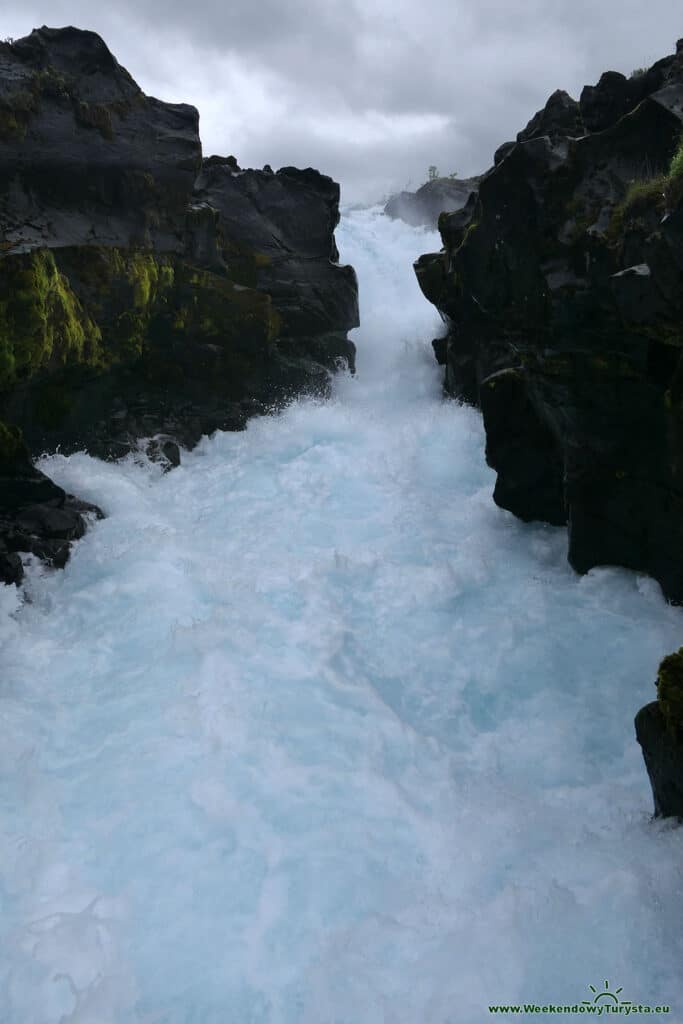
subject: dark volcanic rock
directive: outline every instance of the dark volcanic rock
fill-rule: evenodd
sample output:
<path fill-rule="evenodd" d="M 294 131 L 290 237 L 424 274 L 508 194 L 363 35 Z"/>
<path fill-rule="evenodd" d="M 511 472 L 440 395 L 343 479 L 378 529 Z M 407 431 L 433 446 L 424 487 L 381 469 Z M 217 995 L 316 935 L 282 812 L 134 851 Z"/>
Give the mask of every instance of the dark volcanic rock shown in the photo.
<path fill-rule="evenodd" d="M 678 40 L 676 54 L 659 60 L 650 69 L 644 69 L 628 78 L 618 72 L 612 71 L 604 72 L 596 86 L 585 86 L 581 93 L 580 102 L 581 115 L 587 131 L 599 132 L 614 125 L 619 119 L 635 109 L 642 100 L 670 84 L 683 82 L 683 40 Z"/>
<path fill-rule="evenodd" d="M 0 421 L 18 425 L 31 451 L 83 448 L 110 458 L 137 449 L 139 438 L 152 438 L 150 452 L 173 466 L 179 460 L 179 445 L 190 446 L 215 429 L 242 429 L 248 417 L 278 406 L 298 393 L 327 393 L 331 372 L 343 364 L 353 368 L 354 348 L 346 333 L 358 324 L 357 284 L 353 268 L 339 266 L 333 234 L 339 219 L 339 186 L 313 169 L 241 170 L 234 156 L 202 159 L 195 108 L 147 98 L 94 32 L 43 28 L 12 44 L 0 42 Z M 17 508 L 53 500 L 49 481 L 23 461 L 4 483 Z M 41 522 L 35 509 L 17 525 L 17 536 L 41 536 L 47 545 L 67 542 L 75 535 L 59 517 L 48 514 Z"/>
<path fill-rule="evenodd" d="M 401 219 L 414 226 L 425 226 L 433 229 L 437 227 L 441 212 L 456 211 L 465 206 L 472 195 L 476 195 L 479 181 L 478 177 L 463 179 L 437 178 L 421 186 L 415 193 L 403 192 L 391 197 L 383 209 L 386 215 L 395 219 Z"/>
<path fill-rule="evenodd" d="M 339 184 L 312 169 L 281 168 L 277 173 L 251 170 L 235 173 L 224 165 L 206 164 L 196 183 L 195 201 L 216 210 L 218 232 L 225 238 L 234 240 L 255 254 L 253 284 L 260 290 L 270 295 L 280 318 L 277 352 L 283 360 L 310 358 L 332 368 L 336 359 L 341 358 L 353 367 L 354 348 L 345 333 L 358 324 L 357 283 L 353 267 L 339 265 L 333 233 L 339 221 Z"/>
<path fill-rule="evenodd" d="M 73 28 L 55 29 L 44 27 L 11 45 L 0 43 L 0 223 L 5 244 L 15 252 L 37 247 L 98 244 L 109 246 L 157 246 L 168 251 L 182 251 L 185 214 L 201 159 L 197 110 L 189 105 L 164 103 L 144 95 L 127 71 L 120 66 L 98 35 Z"/>
<path fill-rule="evenodd" d="M 19 552 L 32 553 L 55 567 L 63 567 L 69 556 L 70 542 L 83 536 L 86 526 L 85 513 L 102 518 L 102 511 L 95 506 L 81 501 L 66 493 L 33 465 L 28 451 L 17 430 L 9 430 L 0 423 L 0 583 L 20 583 L 23 576 L 23 568 Z"/>
<path fill-rule="evenodd" d="M 151 460 L 162 463 L 166 469 L 177 468 L 181 463 L 181 457 L 179 445 L 173 438 L 167 435 L 158 435 L 147 444 L 146 453 Z"/>
<path fill-rule="evenodd" d="M 516 144 L 514 141 L 509 141 L 501 144 L 496 150 L 494 156 L 494 165 L 497 166 L 514 148 Z"/>
<path fill-rule="evenodd" d="M 655 816 L 673 816 L 683 820 L 683 648 L 661 660 L 657 678 L 658 700 L 647 705 L 639 711 L 635 719 L 636 737 L 641 746 L 653 792 Z"/>
<path fill-rule="evenodd" d="M 531 119 L 525 129 L 518 133 L 516 142 L 527 142 L 534 138 L 545 136 L 554 141 L 568 137 L 577 137 L 583 135 L 585 131 L 579 104 L 563 90 L 557 90 L 549 98 L 544 108 Z"/>
<path fill-rule="evenodd" d="M 576 104 L 557 92 L 498 164 L 484 176 L 469 209 L 440 218 L 444 252 L 421 257 L 414 268 L 425 295 L 438 306 L 449 326 L 445 357 L 447 391 L 482 407 L 487 433 L 487 459 L 498 475 L 494 499 L 521 517 L 569 524 L 569 558 L 579 571 L 611 562 L 654 574 L 670 598 L 683 601 L 683 475 L 680 402 L 683 367 L 678 372 L 683 304 L 683 215 L 680 192 L 668 182 L 635 203 L 623 204 L 630 187 L 647 166 L 660 175 L 668 169 L 683 126 L 683 85 L 675 82 L 675 57 L 664 60 L 668 83 L 603 131 L 574 138 L 560 134 L 562 124 L 576 131 L 579 126 Z"/>
<path fill-rule="evenodd" d="M 486 458 L 497 473 L 494 500 L 521 518 L 568 525 L 570 564 L 581 573 L 601 564 L 615 564 L 651 574 L 669 599 L 683 604 L 683 149 L 679 149 L 683 125 L 683 42 L 676 53 L 629 79 L 612 71 L 583 91 L 579 105 L 564 93 L 555 93 L 517 138 L 498 149 L 494 167 L 482 177 L 477 195 L 463 210 L 440 217 L 443 251 L 420 257 L 414 268 L 424 295 L 440 309 L 449 333 L 436 347 L 437 359 L 446 365 L 445 386 L 450 394 L 482 407 L 487 439 Z M 635 723 L 652 783 L 657 815 L 683 815 L 683 668 L 663 684 L 660 666 L 659 701 L 641 710 Z"/>
<path fill-rule="evenodd" d="M 653 793 L 655 817 L 677 817 L 683 820 L 683 740 L 679 734 L 667 729 L 664 717 L 658 702 L 652 702 L 641 709 L 635 717 L 636 736 L 642 750 Z"/>

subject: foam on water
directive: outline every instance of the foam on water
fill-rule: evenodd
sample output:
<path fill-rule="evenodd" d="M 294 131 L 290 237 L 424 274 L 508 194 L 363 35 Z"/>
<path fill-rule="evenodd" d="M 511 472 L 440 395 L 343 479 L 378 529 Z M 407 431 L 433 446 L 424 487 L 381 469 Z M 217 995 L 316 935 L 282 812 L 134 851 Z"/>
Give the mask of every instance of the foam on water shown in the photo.
<path fill-rule="evenodd" d="M 83 454 L 45 459 L 45 467 L 64 487 L 103 506 L 109 518 L 93 526 L 62 573 L 31 566 L 23 605 L 12 587 L 0 591 L 3 680 L 2 803 L 0 1021 L 16 1024 L 482 1024 L 491 1002 L 580 1002 L 607 978 L 625 1000 L 672 1004 L 669 1020 L 683 1021 L 681 832 L 649 821 L 651 797 L 631 719 L 653 693 L 657 659 L 681 643 L 681 612 L 666 605 L 654 583 L 625 571 L 604 568 L 579 579 L 566 565 L 564 530 L 521 523 L 493 505 L 480 416 L 443 399 L 429 344 L 439 325 L 412 279 L 412 258 L 439 245 L 435 236 L 384 220 L 376 210 L 349 213 L 338 232 L 342 256 L 358 268 L 361 293 L 358 376 L 337 378 L 332 402 L 299 402 L 278 416 L 253 420 L 246 431 L 205 440 L 168 476 L 144 461 L 107 465 Z"/>

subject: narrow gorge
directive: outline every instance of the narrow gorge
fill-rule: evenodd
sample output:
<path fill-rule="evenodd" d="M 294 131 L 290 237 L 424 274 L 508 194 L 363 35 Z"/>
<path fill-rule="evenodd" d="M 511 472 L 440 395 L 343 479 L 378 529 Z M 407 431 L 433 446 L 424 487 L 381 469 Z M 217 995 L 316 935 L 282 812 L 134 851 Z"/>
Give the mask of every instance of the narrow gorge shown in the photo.
<path fill-rule="evenodd" d="M 608 73 L 578 101 L 557 93 L 485 174 L 393 204 L 340 208 L 339 185 L 314 169 L 242 170 L 236 157 L 202 157 L 196 109 L 147 97 L 94 32 L 44 28 L 0 48 L 0 547 L 1 689 L 0 1020 L 9 1024 L 482 1024 L 494 1004 L 585 1004 L 608 978 L 624 1000 L 682 1014 L 680 665 L 683 571 L 679 539 L 680 338 L 683 243 L 677 158 L 683 115 L 682 52 L 631 79 Z M 434 230 L 434 194 L 452 198 Z M 632 722 L 637 715 L 657 811 Z"/>

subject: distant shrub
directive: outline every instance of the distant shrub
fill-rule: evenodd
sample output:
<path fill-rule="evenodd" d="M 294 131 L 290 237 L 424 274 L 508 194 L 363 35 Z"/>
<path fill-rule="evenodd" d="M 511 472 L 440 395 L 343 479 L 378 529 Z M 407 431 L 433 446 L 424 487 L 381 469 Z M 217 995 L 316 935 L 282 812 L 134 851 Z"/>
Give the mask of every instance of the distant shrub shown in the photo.
<path fill-rule="evenodd" d="M 638 67 L 632 71 L 629 77 L 632 79 L 641 77 L 646 74 L 649 69 L 646 67 Z"/>

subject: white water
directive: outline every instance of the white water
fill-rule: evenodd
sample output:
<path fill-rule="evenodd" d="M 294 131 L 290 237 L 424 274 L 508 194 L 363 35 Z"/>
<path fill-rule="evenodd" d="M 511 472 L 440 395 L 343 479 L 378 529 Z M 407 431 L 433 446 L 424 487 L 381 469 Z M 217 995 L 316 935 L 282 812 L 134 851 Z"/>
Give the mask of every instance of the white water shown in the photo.
<path fill-rule="evenodd" d="M 523 1001 L 579 1003 L 607 978 L 625 1000 L 671 1004 L 670 1021 L 683 1021 L 682 832 L 650 821 L 651 796 L 631 720 L 652 696 L 658 658 L 681 644 L 681 611 L 666 606 L 653 582 L 612 568 L 577 578 L 566 565 L 564 530 L 522 524 L 492 504 L 493 474 L 484 465 L 482 425 L 476 412 L 443 401 L 429 343 L 439 324 L 413 282 L 411 260 L 438 240 L 369 211 L 350 214 L 337 234 L 342 256 L 358 269 L 361 292 L 358 377 L 337 379 L 333 402 L 296 404 L 280 416 L 253 421 L 246 432 L 207 439 L 168 476 L 149 464 L 103 464 L 84 455 L 48 458 L 44 466 L 60 483 L 109 513 L 77 546 L 64 573 L 31 568 L 24 606 L 12 587 L 0 591 L 2 803 L 0 1017 L 2 1024 L 475 1024 L 492 1019 L 487 1004 Z"/>

